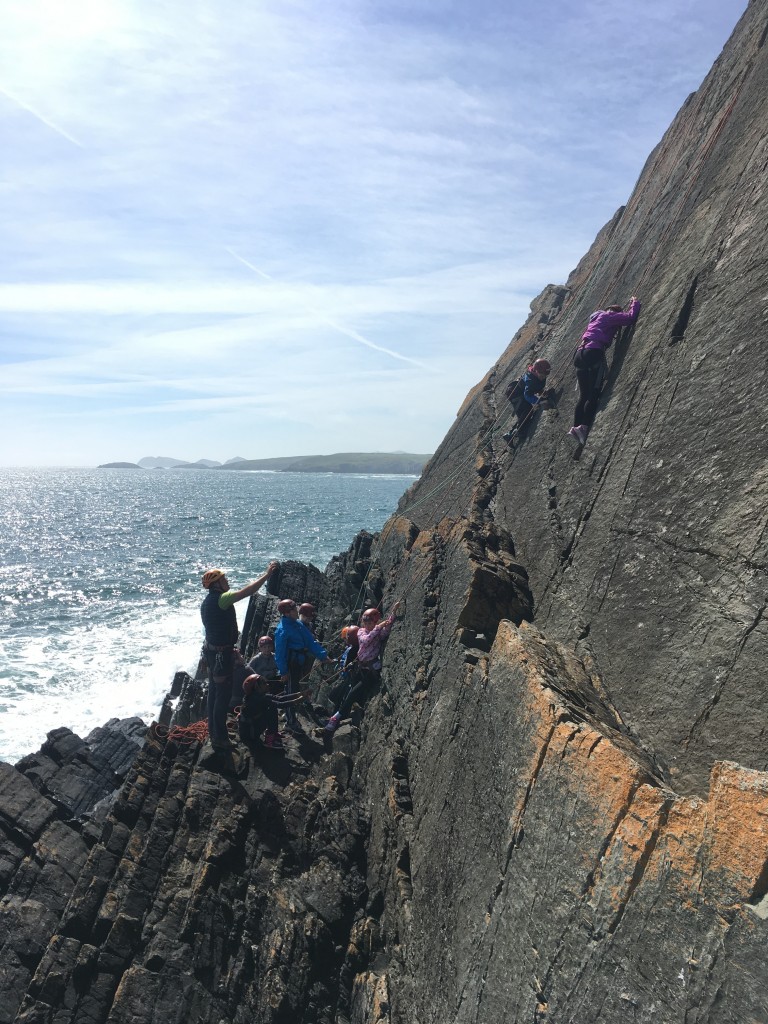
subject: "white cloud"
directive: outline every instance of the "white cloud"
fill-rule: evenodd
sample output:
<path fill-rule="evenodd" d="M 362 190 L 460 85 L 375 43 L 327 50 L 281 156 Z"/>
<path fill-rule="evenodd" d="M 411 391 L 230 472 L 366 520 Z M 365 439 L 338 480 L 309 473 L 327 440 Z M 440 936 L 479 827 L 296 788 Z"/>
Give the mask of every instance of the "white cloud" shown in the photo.
<path fill-rule="evenodd" d="M 482 375 L 524 318 L 531 298 L 549 281 L 561 281 L 627 194 L 648 152 L 689 90 L 697 86 L 737 15 L 714 0 L 652 0 L 641 11 L 625 2 L 590 0 L 576 8 L 560 0 L 537 6 L 480 0 L 471 8 L 349 0 L 246 3 L 168 0 L 6 0 L 0 46 L 0 118 L 7 168 L 1 189 L 5 245 L 0 261 L 0 385 L 11 415 L 37 419 L 25 440 L 32 460 L 48 461 L 48 451 L 93 451 L 148 436 L 160 416 L 179 456 L 198 458 L 194 446 L 252 415 L 263 445 L 310 441 L 327 450 L 363 416 L 377 434 L 405 422 L 411 432 L 392 447 L 433 447 L 469 388 Z M 237 264 L 227 249 L 264 273 L 268 280 Z"/>

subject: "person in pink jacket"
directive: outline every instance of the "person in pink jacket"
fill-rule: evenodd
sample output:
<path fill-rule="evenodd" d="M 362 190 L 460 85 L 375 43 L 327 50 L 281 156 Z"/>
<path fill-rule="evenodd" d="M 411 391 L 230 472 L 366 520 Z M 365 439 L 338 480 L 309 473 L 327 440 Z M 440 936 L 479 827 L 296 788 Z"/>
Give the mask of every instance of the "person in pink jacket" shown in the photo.
<path fill-rule="evenodd" d="M 382 621 L 378 608 L 369 608 L 363 613 L 357 635 L 359 643 L 357 655 L 350 670 L 350 685 L 333 715 L 329 718 L 325 728 L 327 732 L 333 732 L 348 712 L 355 700 L 374 688 L 380 677 L 382 648 L 393 626 L 401 602 L 397 601 L 393 606 L 390 615 Z"/>
<path fill-rule="evenodd" d="M 579 390 L 579 400 L 574 411 L 574 425 L 567 433 L 582 446 L 585 442 L 596 411 L 597 400 L 603 380 L 605 365 L 605 353 L 622 327 L 635 323 L 640 311 L 640 303 L 637 297 L 632 296 L 628 310 L 624 311 L 621 306 L 611 305 L 592 314 L 574 359 Z"/>

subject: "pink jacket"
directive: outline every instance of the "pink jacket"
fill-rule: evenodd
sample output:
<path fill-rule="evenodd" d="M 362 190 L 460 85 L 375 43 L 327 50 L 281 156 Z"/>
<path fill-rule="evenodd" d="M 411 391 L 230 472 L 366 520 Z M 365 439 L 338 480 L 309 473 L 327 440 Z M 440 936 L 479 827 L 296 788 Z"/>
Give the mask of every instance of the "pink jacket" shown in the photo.
<path fill-rule="evenodd" d="M 361 627 L 358 632 L 359 648 L 357 658 L 358 664 L 376 669 L 380 668 L 380 658 L 382 643 L 388 637 L 394 622 L 394 616 L 390 615 L 387 619 L 380 622 L 369 631 Z"/>
<path fill-rule="evenodd" d="M 590 318 L 588 326 L 582 337 L 580 348 L 606 350 L 612 343 L 615 335 L 621 327 L 634 323 L 640 313 L 640 302 L 636 300 L 631 303 L 628 312 L 601 310 L 594 312 Z"/>

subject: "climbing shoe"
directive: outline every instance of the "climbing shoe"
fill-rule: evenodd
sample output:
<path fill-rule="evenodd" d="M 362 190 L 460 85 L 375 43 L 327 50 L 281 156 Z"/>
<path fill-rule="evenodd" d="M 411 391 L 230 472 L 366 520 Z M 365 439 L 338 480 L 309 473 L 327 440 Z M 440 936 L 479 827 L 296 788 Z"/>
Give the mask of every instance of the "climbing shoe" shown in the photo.
<path fill-rule="evenodd" d="M 339 725 L 340 719 L 338 712 L 329 718 L 325 726 L 325 731 L 331 733 L 335 731 Z"/>
<path fill-rule="evenodd" d="M 265 749 L 283 753 L 284 749 L 285 749 L 281 738 L 278 733 L 270 733 L 266 733 L 262 744 Z"/>

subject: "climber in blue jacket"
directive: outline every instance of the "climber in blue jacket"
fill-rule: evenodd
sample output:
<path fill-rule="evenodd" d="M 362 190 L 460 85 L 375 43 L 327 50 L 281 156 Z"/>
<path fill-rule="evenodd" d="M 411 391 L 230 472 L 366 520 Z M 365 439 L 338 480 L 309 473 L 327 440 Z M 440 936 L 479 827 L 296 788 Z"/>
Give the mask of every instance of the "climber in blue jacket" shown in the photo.
<path fill-rule="evenodd" d="M 277 607 L 281 617 L 275 632 L 275 659 L 287 694 L 298 693 L 300 683 L 305 674 L 306 663 L 314 656 L 322 662 L 330 662 L 326 649 L 316 640 L 307 626 L 299 620 L 299 610 L 296 602 L 290 599 L 284 599 L 279 602 Z M 290 732 L 301 732 L 295 712 L 289 704 L 286 708 L 286 720 Z"/>

